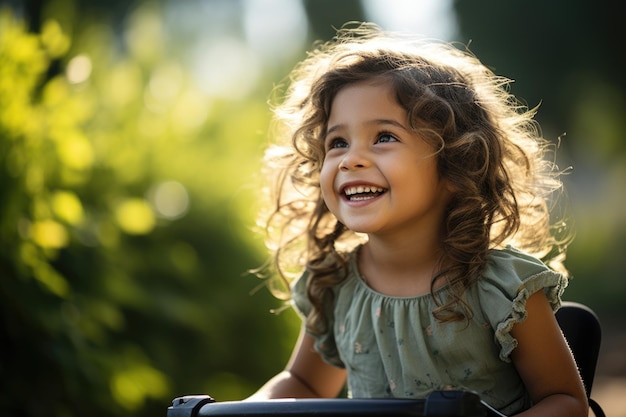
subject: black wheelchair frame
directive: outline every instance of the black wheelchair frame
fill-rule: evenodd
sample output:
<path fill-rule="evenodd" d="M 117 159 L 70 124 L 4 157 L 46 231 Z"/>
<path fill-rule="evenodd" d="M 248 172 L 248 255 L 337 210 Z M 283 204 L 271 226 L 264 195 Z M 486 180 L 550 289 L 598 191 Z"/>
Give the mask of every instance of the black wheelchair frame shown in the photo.
<path fill-rule="evenodd" d="M 243 416 L 266 417 L 284 416 L 311 417 L 329 416 L 400 417 L 507 417 L 482 401 L 476 393 L 468 391 L 434 391 L 424 400 L 400 399 L 281 399 L 262 401 L 235 401 L 217 402 L 209 396 L 205 395 L 180 397 L 175 399 L 172 406 L 168 408 L 167 417 L 226 417 Z"/>

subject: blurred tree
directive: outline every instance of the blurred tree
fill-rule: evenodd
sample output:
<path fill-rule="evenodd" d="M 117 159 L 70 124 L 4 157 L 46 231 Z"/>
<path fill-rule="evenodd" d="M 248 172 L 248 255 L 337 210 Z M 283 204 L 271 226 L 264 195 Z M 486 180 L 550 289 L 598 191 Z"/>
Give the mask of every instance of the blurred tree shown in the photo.
<path fill-rule="evenodd" d="M 34 32 L 39 32 L 42 24 L 45 20 L 45 16 L 51 6 L 55 8 L 62 8 L 66 18 L 70 18 L 77 15 L 86 20 L 91 21 L 109 22 L 116 25 L 121 25 L 126 14 L 129 13 L 136 4 L 136 1 L 112 0 L 28 0 L 0 0 L 0 6 L 8 6 L 19 16 L 26 22 L 29 31 Z M 57 16 L 63 20 L 63 16 Z"/>
<path fill-rule="evenodd" d="M 265 96 L 231 101 L 204 96 L 178 62 L 169 58 L 172 44 L 164 33 L 158 8 L 149 5 L 135 11 L 121 35 L 108 25 L 88 25 L 75 39 L 67 35 L 56 20 L 46 20 L 38 33 L 29 32 L 25 23 L 6 10 L 0 14 L 0 262 L 0 335 L 6 359 L 0 363 L 0 405 L 5 414 L 16 416 L 73 415 L 153 415 L 161 413 L 175 395 L 204 391 L 224 400 L 245 396 L 282 366 L 297 326 L 292 315 L 272 316 L 267 310 L 280 304 L 264 292 L 248 295 L 260 283 L 245 272 L 262 262 L 260 242 L 254 241 L 249 230 L 255 193 L 240 189 L 245 178 L 251 178 L 258 163 L 258 132 L 265 132 L 268 117 Z M 59 70 L 50 74 L 51 62 L 58 62 Z"/>
<path fill-rule="evenodd" d="M 456 0 L 455 6 L 463 42 L 470 42 L 470 48 L 487 64 L 493 67 L 496 72 L 514 79 L 513 89 L 526 100 L 531 107 L 541 104 L 540 118 L 549 122 L 553 134 L 559 134 L 566 124 L 576 97 L 572 90 L 580 80 L 577 76 L 595 77 L 606 80 L 622 91 L 626 91 L 626 82 L 621 75 L 626 71 L 626 57 L 614 50 L 614 40 L 624 38 L 624 26 L 620 24 L 618 14 L 614 8 L 617 4 L 608 0 L 590 2 L 582 0 L 545 2 L 537 0 L 509 4 L 494 10 L 494 2 L 486 0 L 467 2 Z"/>
<path fill-rule="evenodd" d="M 345 0 L 341 1 L 325 0 L 304 0 L 305 9 L 306 9 L 312 34 L 312 38 L 316 40 L 329 41 L 335 34 L 337 29 L 347 22 L 356 21 L 365 21 L 365 13 L 360 0 Z"/>

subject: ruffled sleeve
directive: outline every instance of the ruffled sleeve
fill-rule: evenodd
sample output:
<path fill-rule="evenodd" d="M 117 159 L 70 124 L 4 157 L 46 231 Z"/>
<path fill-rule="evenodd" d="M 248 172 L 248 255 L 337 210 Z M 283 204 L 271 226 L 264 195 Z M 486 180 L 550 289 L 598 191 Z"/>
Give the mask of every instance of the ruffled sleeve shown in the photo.
<path fill-rule="evenodd" d="M 328 325 L 328 329 L 326 333 L 320 335 L 309 333 L 315 340 L 314 347 L 321 356 L 323 360 L 332 365 L 343 368 L 345 366 L 340 358 L 333 330 L 335 319 L 333 305 L 327 305 L 325 313 Z M 306 289 L 308 272 L 304 272 L 293 284 L 291 288 L 291 301 L 293 306 L 297 313 L 301 316 L 305 321 L 312 309 L 312 304 L 308 298 Z"/>
<path fill-rule="evenodd" d="M 554 312 L 560 308 L 562 294 L 567 285 L 568 281 L 565 276 L 550 269 L 538 259 L 510 247 L 504 250 L 492 251 L 487 267 L 478 285 L 480 304 L 482 312 L 495 332 L 495 341 L 500 347 L 500 359 L 506 362 L 510 362 L 510 355 L 517 345 L 517 341 L 510 333 L 514 325 L 525 320 L 527 315 L 526 303 L 530 296 L 539 291 L 544 291 Z"/>

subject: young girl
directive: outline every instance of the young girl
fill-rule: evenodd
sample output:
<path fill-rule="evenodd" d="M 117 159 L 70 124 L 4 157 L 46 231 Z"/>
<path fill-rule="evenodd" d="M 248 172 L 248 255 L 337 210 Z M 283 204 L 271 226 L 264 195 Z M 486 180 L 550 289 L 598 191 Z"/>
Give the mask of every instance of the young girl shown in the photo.
<path fill-rule="evenodd" d="M 341 29 L 334 42 L 320 46 L 294 70 L 286 98 L 274 113 L 281 129 L 276 136 L 289 139 L 271 148 L 266 157 L 275 180 L 275 205 L 266 222 L 278 275 L 291 284 L 292 302 L 304 318 L 304 326 L 286 370 L 270 380 L 250 400 L 287 397 L 337 397 L 346 382 L 350 397 L 385 397 L 424 398 L 431 390 L 460 389 L 477 391 L 483 400 L 508 415 L 586 416 L 588 411 L 585 392 L 574 361 L 553 315 L 568 280 L 561 263 L 567 241 L 555 238 L 548 208 L 548 195 L 559 188 L 558 174 L 544 158 L 547 143 L 540 137 L 531 112 L 522 106 L 507 92 L 508 81 L 493 74 L 472 55 L 446 44 L 421 42 L 382 32 L 372 25 Z M 304 272 L 292 282 L 299 265 L 305 265 Z"/>

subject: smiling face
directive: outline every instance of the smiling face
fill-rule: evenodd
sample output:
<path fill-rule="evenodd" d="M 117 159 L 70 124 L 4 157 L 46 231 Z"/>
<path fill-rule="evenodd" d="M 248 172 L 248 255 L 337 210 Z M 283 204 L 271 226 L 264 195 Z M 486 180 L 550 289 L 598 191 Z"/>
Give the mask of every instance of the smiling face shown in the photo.
<path fill-rule="evenodd" d="M 417 238 L 438 238 L 441 231 L 445 207 L 451 195 L 445 182 L 438 174 L 436 149 L 410 130 L 407 123 L 407 113 L 397 102 L 390 84 L 379 82 L 361 82 L 344 87 L 337 94 L 332 103 L 324 145 L 326 152 L 320 175 L 321 192 L 328 209 L 347 227 L 354 231 L 379 236 L 401 236 L 408 233 Z"/>

